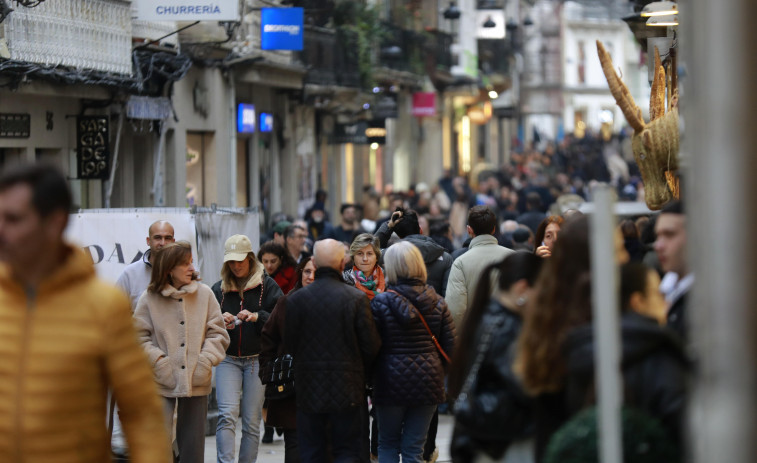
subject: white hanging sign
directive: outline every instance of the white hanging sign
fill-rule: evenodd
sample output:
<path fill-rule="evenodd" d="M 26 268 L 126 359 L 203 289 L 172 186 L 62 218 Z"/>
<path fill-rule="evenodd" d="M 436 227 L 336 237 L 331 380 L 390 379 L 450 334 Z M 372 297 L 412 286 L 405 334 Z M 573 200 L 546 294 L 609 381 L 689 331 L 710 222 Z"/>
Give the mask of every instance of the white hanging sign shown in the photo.
<path fill-rule="evenodd" d="M 240 20 L 238 0 L 135 0 L 133 4 L 136 15 L 135 19 L 147 21 L 236 21 Z"/>

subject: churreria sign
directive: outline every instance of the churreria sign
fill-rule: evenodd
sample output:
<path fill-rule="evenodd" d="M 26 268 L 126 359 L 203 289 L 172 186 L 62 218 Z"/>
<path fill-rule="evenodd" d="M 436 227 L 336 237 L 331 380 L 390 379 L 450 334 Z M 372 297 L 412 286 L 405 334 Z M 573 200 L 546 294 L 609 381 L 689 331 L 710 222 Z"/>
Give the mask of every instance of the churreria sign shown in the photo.
<path fill-rule="evenodd" d="M 136 19 L 152 21 L 195 21 L 199 20 L 226 21 L 239 21 L 239 5 L 237 0 L 196 0 L 192 1 L 182 0 L 136 0 Z"/>
<path fill-rule="evenodd" d="M 261 11 L 261 48 L 265 50 L 303 50 L 303 35 L 304 13 L 303 8 L 298 8 L 263 8 Z"/>

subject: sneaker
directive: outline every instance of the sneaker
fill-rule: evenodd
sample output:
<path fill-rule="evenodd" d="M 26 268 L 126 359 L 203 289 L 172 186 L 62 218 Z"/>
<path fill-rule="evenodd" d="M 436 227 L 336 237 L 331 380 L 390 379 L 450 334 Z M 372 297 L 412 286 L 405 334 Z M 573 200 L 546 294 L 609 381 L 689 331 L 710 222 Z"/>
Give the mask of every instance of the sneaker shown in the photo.
<path fill-rule="evenodd" d="M 439 451 L 438 447 L 435 447 L 435 448 L 429 459 L 425 460 L 428 463 L 435 463 L 439 456 Z"/>

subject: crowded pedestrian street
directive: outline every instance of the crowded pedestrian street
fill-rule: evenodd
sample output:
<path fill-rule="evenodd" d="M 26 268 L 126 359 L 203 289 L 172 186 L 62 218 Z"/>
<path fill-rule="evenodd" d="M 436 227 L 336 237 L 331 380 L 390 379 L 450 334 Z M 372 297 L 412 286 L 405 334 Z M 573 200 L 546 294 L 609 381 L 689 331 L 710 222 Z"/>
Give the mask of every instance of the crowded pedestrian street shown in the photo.
<path fill-rule="evenodd" d="M 0 463 L 714 463 L 753 463 L 757 449 L 757 298 L 756 181 L 757 68 L 755 60 L 757 1 L 743 0 L 0 0 Z"/>

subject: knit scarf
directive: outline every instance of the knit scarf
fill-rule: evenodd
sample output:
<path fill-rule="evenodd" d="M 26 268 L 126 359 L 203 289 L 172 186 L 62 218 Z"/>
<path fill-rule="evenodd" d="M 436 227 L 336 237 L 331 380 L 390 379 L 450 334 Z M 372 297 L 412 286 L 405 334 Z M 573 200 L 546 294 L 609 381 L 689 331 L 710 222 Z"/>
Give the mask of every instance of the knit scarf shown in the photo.
<path fill-rule="evenodd" d="M 368 295 L 369 299 L 371 299 L 376 295 L 385 290 L 385 284 L 384 273 L 380 266 L 376 265 L 372 274 L 368 276 L 356 267 L 353 267 L 353 274 L 355 278 L 356 288 L 359 289 Z"/>

